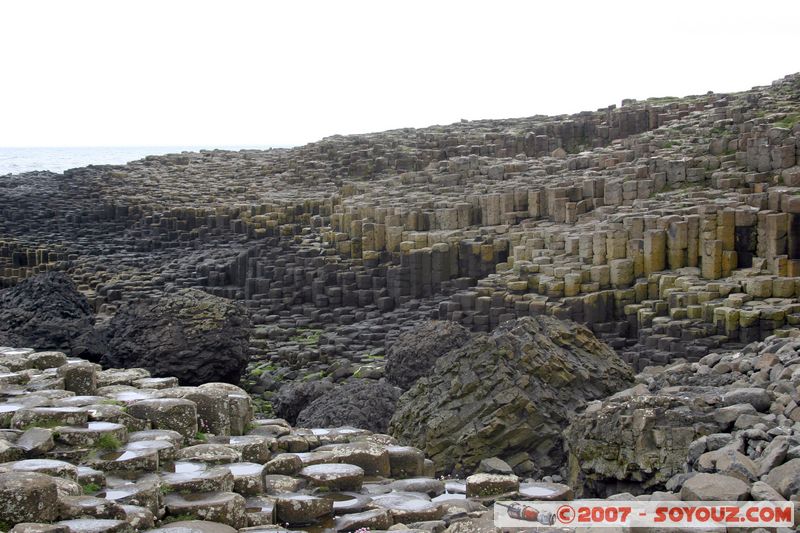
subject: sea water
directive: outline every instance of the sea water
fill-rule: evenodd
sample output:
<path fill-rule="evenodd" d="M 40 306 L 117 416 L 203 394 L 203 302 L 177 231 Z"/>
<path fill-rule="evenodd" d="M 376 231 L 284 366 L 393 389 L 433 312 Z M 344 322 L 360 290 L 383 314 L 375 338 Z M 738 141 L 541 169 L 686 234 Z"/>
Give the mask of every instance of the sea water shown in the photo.
<path fill-rule="evenodd" d="M 33 171 L 48 171 L 60 173 L 68 169 L 91 165 L 122 164 L 141 159 L 149 155 L 159 155 L 206 149 L 222 149 L 229 150 L 252 149 L 266 149 L 270 146 L 129 146 L 125 147 L 0 147 L 0 176 L 8 174 L 15 174 Z"/>

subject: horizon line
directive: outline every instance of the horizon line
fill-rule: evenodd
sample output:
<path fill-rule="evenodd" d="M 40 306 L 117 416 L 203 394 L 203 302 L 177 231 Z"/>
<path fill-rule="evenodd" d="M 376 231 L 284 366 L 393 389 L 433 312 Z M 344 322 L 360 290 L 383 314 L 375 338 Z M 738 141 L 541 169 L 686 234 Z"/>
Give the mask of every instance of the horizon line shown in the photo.
<path fill-rule="evenodd" d="M 238 143 L 229 143 L 225 144 L 219 143 L 201 144 L 110 144 L 104 145 L 100 144 L 60 145 L 49 145 L 45 144 L 35 145 L 0 145 L 0 149 L 41 148 L 212 148 L 216 147 L 223 148 L 234 148 L 238 147 L 245 148 L 290 148 L 300 146 L 300 144 Z"/>

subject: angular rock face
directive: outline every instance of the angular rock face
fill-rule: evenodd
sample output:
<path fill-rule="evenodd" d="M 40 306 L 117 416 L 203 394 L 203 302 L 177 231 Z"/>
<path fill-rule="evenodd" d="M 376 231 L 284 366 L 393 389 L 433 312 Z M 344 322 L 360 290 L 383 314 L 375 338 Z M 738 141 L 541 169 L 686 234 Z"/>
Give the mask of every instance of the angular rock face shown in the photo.
<path fill-rule="evenodd" d="M 469 332 L 463 327 L 456 323 L 445 321 L 429 321 L 421 324 L 412 330 L 402 334 L 398 338 L 388 349 L 385 373 L 388 381 L 404 389 L 409 389 L 419 378 L 428 374 L 438 358 L 448 352 L 465 344 L 470 338 Z"/>
<path fill-rule="evenodd" d="M 332 390 L 335 386 L 330 381 L 320 380 L 315 381 L 310 381 L 286 384 L 279 390 L 272 402 L 274 413 L 290 423 L 295 423 L 300 412 L 309 404 L 324 394 Z"/>
<path fill-rule="evenodd" d="M 59 272 L 50 272 L 30 278 L 15 286 L 0 292 L 0 345 L 29 347 L 37 349 L 55 348 L 79 354 L 85 352 L 85 345 L 90 339 L 94 321 L 88 300 L 77 289 L 74 283 L 66 274 Z"/>
<path fill-rule="evenodd" d="M 693 401 L 684 396 L 653 395 L 624 398 L 593 405 L 574 418 L 564 435 L 569 455 L 568 471 L 570 484 L 581 494 L 588 496 L 612 494 L 618 492 L 631 492 L 635 494 L 652 487 L 663 486 L 671 477 L 684 471 L 688 449 L 695 439 L 720 429 L 709 412 L 710 406 L 701 400 Z"/>
<path fill-rule="evenodd" d="M 121 308 L 111 321 L 107 331 L 107 350 L 101 359 L 101 364 L 108 367 L 140 367 L 148 369 L 155 377 L 176 376 L 185 386 L 217 381 L 237 384 L 248 360 L 247 347 L 250 323 L 242 308 L 228 300 L 210 295 L 198 290 L 185 289 L 158 298 L 131 303 Z"/>
<path fill-rule="evenodd" d="M 390 432 L 399 439 L 424 449 L 442 472 L 472 471 L 483 458 L 497 456 L 507 461 L 520 472 L 554 472 L 565 459 L 560 435 L 568 422 L 568 416 L 591 400 L 604 397 L 628 385 L 632 379 L 631 370 L 608 346 L 597 340 L 587 328 L 571 322 L 563 322 L 550 317 L 540 316 L 524 318 L 503 324 L 490 335 L 478 336 L 466 345 L 440 358 L 428 376 L 419 380 L 399 401 L 397 411 L 391 421 Z"/>
<path fill-rule="evenodd" d="M 56 518 L 57 504 L 57 492 L 56 485 L 53 479 L 46 475 L 33 472 L 11 472 L 0 474 L 0 502 L 0 519 L 4 524 L 21 522 L 48 521 Z"/>
<path fill-rule="evenodd" d="M 377 432 L 385 432 L 394 411 L 400 392 L 394 387 L 388 384 L 365 379 L 353 379 L 316 399 L 300 412 L 297 418 L 297 425 L 303 427 L 327 427 L 350 426 Z"/>

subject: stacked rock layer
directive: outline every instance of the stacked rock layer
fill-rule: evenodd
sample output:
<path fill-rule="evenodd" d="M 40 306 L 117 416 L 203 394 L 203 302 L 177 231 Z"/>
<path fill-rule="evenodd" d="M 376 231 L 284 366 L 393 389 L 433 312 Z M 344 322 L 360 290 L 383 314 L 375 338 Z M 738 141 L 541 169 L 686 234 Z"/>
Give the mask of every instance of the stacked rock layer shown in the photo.
<path fill-rule="evenodd" d="M 509 318 L 545 313 L 586 323 L 638 369 L 684 357 L 695 362 L 720 345 L 758 340 L 797 325 L 800 288 L 800 164 L 800 77 L 792 75 L 766 86 L 739 93 L 624 101 L 622 106 L 564 116 L 463 122 L 451 125 L 328 138 L 296 149 L 200 152 L 151 157 L 122 166 L 91 166 L 57 174 L 39 173 L 0 177 L 0 285 L 11 286 L 41 270 L 67 270 L 98 313 L 112 315 L 121 302 L 180 288 L 196 288 L 246 304 L 257 330 L 251 342 L 252 353 L 308 371 L 310 360 L 343 358 L 363 367 L 396 335 L 394 325 L 411 323 L 423 316 L 456 321 L 474 331 L 488 331 Z M 327 329 L 319 347 L 285 346 L 281 342 L 297 336 L 297 328 Z"/>

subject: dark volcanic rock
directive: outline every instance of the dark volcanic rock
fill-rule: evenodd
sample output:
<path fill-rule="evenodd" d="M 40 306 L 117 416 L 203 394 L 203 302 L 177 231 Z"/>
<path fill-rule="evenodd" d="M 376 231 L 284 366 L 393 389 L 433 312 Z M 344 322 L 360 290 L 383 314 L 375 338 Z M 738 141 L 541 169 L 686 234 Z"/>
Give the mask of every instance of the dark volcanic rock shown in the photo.
<path fill-rule="evenodd" d="M 354 379 L 341 385 L 316 399 L 300 412 L 297 418 L 297 425 L 303 427 L 329 427 L 352 426 L 377 432 L 385 432 L 395 409 L 401 391 L 387 383 L 365 379 Z"/>
<path fill-rule="evenodd" d="M 146 299 L 123 306 L 112 319 L 106 332 L 108 349 L 100 362 L 107 367 L 144 367 L 157 377 L 176 376 L 183 385 L 196 385 L 208 382 L 238 383 L 248 361 L 247 349 L 250 323 L 243 309 L 231 301 L 192 289 L 185 289 L 153 299 Z"/>
<path fill-rule="evenodd" d="M 84 351 L 85 340 L 91 338 L 94 320 L 90 306 L 85 296 L 78 291 L 74 283 L 66 274 L 59 272 L 50 272 L 27 279 L 15 286 L 0 292 L 0 345 L 13 346 L 23 346 L 38 349 L 58 349 L 80 354 Z"/>
<path fill-rule="evenodd" d="M 628 385 L 632 378 L 631 370 L 609 347 L 600 341 L 584 326 L 544 316 L 523 318 L 503 324 L 490 335 L 479 335 L 468 344 L 441 357 L 432 371 L 401 397 L 389 431 L 403 441 L 421 448 L 434 460 L 439 471 L 450 472 L 472 471 L 482 459 L 497 456 L 506 461 L 519 472 L 554 472 L 565 460 L 561 435 L 570 415 L 591 400 L 604 397 Z"/>
<path fill-rule="evenodd" d="M 276 415 L 286 420 L 291 424 L 295 423 L 300 412 L 312 402 L 324 394 L 331 391 L 334 387 L 332 382 L 324 380 L 314 380 L 316 381 L 294 382 L 288 383 L 282 387 L 272 399 L 272 406 Z"/>
<path fill-rule="evenodd" d="M 451 350 L 464 345 L 470 338 L 469 332 L 459 324 L 447 321 L 429 321 L 421 324 L 412 330 L 400 335 L 387 351 L 386 376 L 388 381 L 404 389 L 408 389 L 421 377 L 428 374 L 438 358 Z"/>

